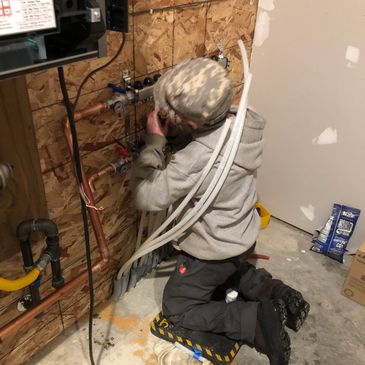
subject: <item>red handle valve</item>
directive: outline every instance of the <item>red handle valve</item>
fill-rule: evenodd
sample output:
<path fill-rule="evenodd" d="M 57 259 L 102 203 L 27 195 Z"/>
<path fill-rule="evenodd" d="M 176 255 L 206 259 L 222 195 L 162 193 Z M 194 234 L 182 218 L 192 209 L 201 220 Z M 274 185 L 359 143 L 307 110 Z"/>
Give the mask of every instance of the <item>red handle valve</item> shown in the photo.
<path fill-rule="evenodd" d="M 129 158 L 130 156 L 129 152 L 125 149 L 120 146 L 117 146 L 115 149 L 117 154 L 122 157 Z"/>

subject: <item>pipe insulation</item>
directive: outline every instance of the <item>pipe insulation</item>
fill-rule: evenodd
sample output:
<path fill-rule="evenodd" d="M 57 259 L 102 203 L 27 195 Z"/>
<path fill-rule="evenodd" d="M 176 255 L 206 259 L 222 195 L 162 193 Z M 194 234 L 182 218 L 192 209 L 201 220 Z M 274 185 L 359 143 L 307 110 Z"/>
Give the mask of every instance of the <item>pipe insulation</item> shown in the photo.
<path fill-rule="evenodd" d="M 199 180 L 180 205 L 170 216 L 141 246 L 137 251 L 122 267 L 118 273 L 115 285 L 122 280 L 123 275 L 129 271 L 133 262 L 178 237 L 182 234 L 198 220 L 210 205 L 218 194 L 224 183 L 227 177 L 237 152 L 242 135 L 245 120 L 247 111 L 247 105 L 248 93 L 252 79 L 252 75 L 249 70 L 249 64 L 246 50 L 242 41 L 239 42 L 244 68 L 244 88 L 238 109 L 237 116 L 234 123 L 229 119 L 226 120 L 221 136 L 211 157 Z M 166 227 L 178 217 L 188 203 L 193 197 L 214 165 L 221 151 L 229 131 L 230 130 L 229 138 L 222 158 L 215 174 L 207 189 L 201 198 L 189 212 L 183 217 L 181 221 L 168 231 L 159 237 L 158 236 Z"/>

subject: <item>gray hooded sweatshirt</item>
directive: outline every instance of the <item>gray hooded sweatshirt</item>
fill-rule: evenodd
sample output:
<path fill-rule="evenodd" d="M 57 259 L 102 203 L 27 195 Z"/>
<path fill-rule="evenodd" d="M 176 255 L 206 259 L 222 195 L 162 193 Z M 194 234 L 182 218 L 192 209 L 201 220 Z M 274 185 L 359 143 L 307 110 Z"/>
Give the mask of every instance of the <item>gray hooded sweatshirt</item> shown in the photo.
<path fill-rule="evenodd" d="M 179 238 L 175 247 L 199 259 L 208 260 L 221 260 L 239 255 L 246 251 L 255 243 L 260 228 L 260 218 L 254 206 L 257 201 L 256 183 L 257 171 L 262 161 L 264 119 L 249 108 L 247 114 L 241 142 L 235 159 L 227 178 L 218 195 L 200 219 Z M 176 207 L 189 192 L 198 180 L 202 171 L 208 162 L 222 132 L 223 124 L 215 129 L 195 133 L 193 140 L 184 148 L 175 153 L 166 167 L 163 151 L 167 139 L 158 135 L 147 135 L 145 147 L 142 151 L 135 165 L 133 175 L 133 184 L 136 204 L 139 209 L 150 211 L 161 211 L 172 205 Z M 215 173 L 224 151 L 224 147 L 219 157 L 197 193 L 182 214 L 182 217 L 188 213 L 205 192 Z"/>

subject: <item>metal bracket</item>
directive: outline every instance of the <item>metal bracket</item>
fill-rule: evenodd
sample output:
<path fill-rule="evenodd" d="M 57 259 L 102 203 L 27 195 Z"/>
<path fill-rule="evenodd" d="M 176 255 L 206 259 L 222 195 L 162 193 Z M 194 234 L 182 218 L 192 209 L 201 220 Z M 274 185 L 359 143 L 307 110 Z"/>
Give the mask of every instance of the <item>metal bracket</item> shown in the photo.
<path fill-rule="evenodd" d="M 87 8 L 87 13 L 86 17 L 89 22 L 92 23 L 97 23 L 101 21 L 102 20 L 101 15 L 101 9 L 99 8 Z"/>

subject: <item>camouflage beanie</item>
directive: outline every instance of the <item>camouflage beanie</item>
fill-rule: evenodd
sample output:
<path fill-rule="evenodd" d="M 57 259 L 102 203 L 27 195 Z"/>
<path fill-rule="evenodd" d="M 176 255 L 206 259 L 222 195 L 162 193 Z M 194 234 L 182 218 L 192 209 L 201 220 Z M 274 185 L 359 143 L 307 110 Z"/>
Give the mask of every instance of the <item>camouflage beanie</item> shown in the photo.
<path fill-rule="evenodd" d="M 215 61 L 207 58 L 198 58 L 179 64 L 173 69 L 164 74 L 155 85 L 154 92 L 155 107 L 160 109 L 163 114 L 172 118 L 177 114 L 178 117 L 206 125 L 212 125 L 223 119 L 227 113 L 231 105 L 232 97 L 232 86 L 225 69 Z"/>

